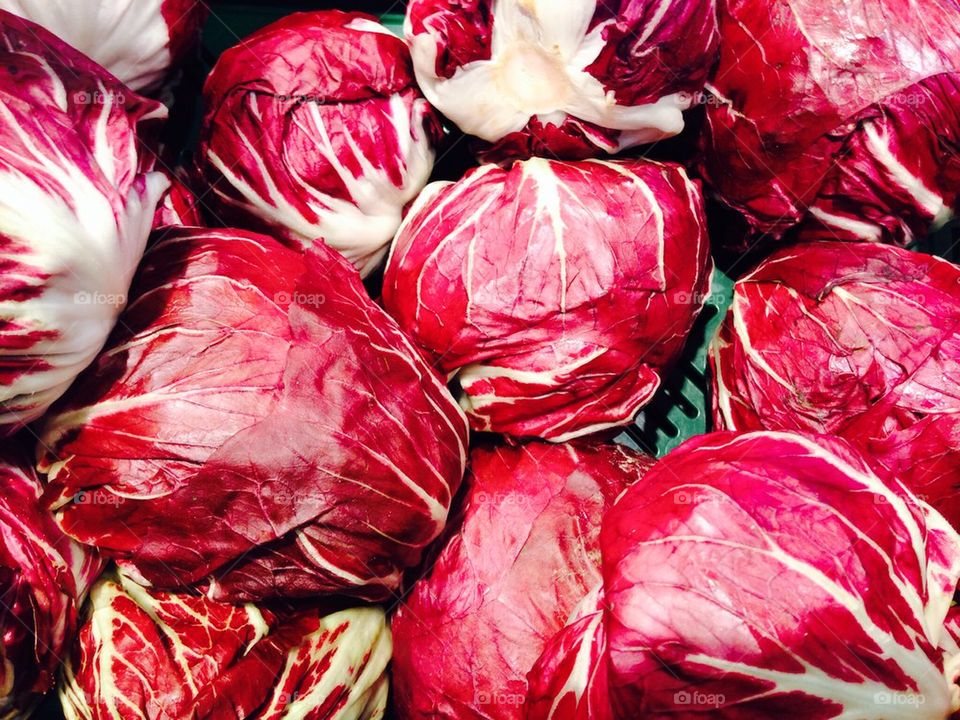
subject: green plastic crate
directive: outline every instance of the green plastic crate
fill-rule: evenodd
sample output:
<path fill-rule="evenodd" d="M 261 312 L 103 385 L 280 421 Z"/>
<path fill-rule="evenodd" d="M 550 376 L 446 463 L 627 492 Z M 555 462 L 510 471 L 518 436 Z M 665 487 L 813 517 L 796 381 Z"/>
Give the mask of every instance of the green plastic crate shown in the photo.
<path fill-rule="evenodd" d="M 366 11 L 380 16 L 383 24 L 396 33 L 401 34 L 404 17 L 403 3 L 395 2 L 344 2 L 340 3 L 283 1 L 271 4 L 224 0 L 211 3 L 211 17 L 204 29 L 204 41 L 205 59 L 215 58 L 225 50 L 256 30 L 293 12 L 328 8 Z M 377 8 L 389 10 L 384 13 Z"/>
<path fill-rule="evenodd" d="M 684 352 L 674 369 L 664 376 L 662 385 L 654 399 L 641 413 L 636 422 L 620 439 L 652 454 L 662 456 L 687 439 L 707 432 L 710 428 L 710 405 L 708 360 L 709 346 L 732 300 L 733 283 L 722 270 L 716 269 L 714 273 L 711 292 L 706 301 L 701 315 L 693 329 Z"/>

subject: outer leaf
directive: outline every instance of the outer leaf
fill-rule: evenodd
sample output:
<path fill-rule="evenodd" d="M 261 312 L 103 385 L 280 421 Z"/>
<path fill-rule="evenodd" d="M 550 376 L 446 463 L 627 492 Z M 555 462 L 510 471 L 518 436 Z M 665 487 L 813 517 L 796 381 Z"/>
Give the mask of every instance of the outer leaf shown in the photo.
<path fill-rule="evenodd" d="M 57 670 L 68 650 L 77 626 L 77 609 L 102 567 L 101 561 L 89 550 L 65 536 L 39 501 L 41 484 L 21 453 L 8 446 L 0 452 L 0 595 L 3 601 L 3 611 L 0 615 L 0 717 L 12 719 L 26 716 L 42 694 L 52 688 Z"/>
<path fill-rule="evenodd" d="M 528 675 L 529 686 L 526 713 L 527 720 L 612 720 L 613 716 L 609 695 L 606 633 L 602 587 L 598 587 L 586 596 L 574 612 L 564 628 L 547 643 L 542 654 Z"/>
<path fill-rule="evenodd" d="M 205 225 L 200 206 L 200 202 L 188 185 L 185 177 L 185 173 L 165 171 L 164 173 L 170 181 L 170 187 L 163 196 L 157 208 L 153 223 L 154 230 L 170 227 L 197 227 Z"/>
<path fill-rule="evenodd" d="M 175 69 L 187 60 L 199 41 L 200 28 L 208 13 L 207 3 L 196 0 L 0 0 L 0 8 L 41 25 L 103 66 L 135 91 L 152 92 L 159 90 Z"/>

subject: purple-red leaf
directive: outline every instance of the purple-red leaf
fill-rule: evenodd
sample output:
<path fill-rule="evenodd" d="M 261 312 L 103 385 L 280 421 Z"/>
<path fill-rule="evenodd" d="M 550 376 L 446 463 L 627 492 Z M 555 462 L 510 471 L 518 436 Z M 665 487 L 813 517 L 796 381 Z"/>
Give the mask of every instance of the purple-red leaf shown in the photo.
<path fill-rule="evenodd" d="M 830 436 L 760 432 L 747 434 L 721 433 L 694 438 L 658 462 L 640 484 L 628 490 L 604 520 L 601 537 L 610 696 L 617 718 L 715 718 L 719 720 L 862 718 L 945 718 L 960 708 L 960 689 L 956 684 L 956 646 L 944 625 L 960 575 L 960 538 L 943 517 L 895 481 L 883 482 L 850 443 Z"/>
<path fill-rule="evenodd" d="M 157 201 L 168 183 L 161 174 L 149 172 L 154 162 L 150 146 L 167 112 L 163 105 L 141 98 L 102 68 L 37 25 L 0 10 L 0 288 L 0 434 L 39 418 L 100 351 L 127 299 L 130 281 L 143 252 Z"/>
<path fill-rule="evenodd" d="M 397 587 L 403 569 L 418 562 L 422 550 L 441 532 L 466 462 L 467 424 L 454 399 L 395 324 L 369 300 L 355 272 L 337 255 L 321 245 L 302 256 L 267 237 L 231 230 L 173 229 L 148 252 L 135 285 L 136 294 L 108 348 L 46 423 L 41 466 L 50 476 L 49 497 L 64 528 L 75 537 L 99 547 L 129 569 L 158 586 L 206 585 L 212 597 L 250 599 L 343 592 L 381 599 Z"/>
<path fill-rule="evenodd" d="M 702 172 L 727 204 L 743 213 L 755 234 L 766 233 L 776 239 L 833 239 L 906 244 L 952 216 L 960 197 L 960 9 L 954 0 L 852 0 L 827 4 L 819 0 L 723 0 L 720 5 L 721 60 L 710 86 Z M 749 235 L 729 239 L 734 244 L 744 246 L 756 239 Z"/>
<path fill-rule="evenodd" d="M 394 665 L 395 699 L 400 718 L 430 717 L 439 720 L 521 720 L 527 698 L 527 675 L 545 647 L 562 628 L 582 598 L 599 582 L 599 532 L 602 517 L 626 487 L 640 479 L 653 460 L 615 445 L 533 443 L 515 448 L 480 449 L 473 451 L 468 493 L 462 515 L 428 576 L 416 584 L 392 622 L 396 646 Z"/>
<path fill-rule="evenodd" d="M 603 161 L 561 162 L 533 159 L 502 169 L 491 164 L 473 170 L 457 183 L 437 183 L 428 187 L 406 217 L 388 260 L 383 296 L 384 305 L 444 374 L 455 376 L 463 392 L 462 401 L 476 429 L 560 441 L 629 423 L 660 387 L 661 375 L 677 358 L 709 292 L 711 267 L 700 189 L 679 166 L 642 161 Z"/>
<path fill-rule="evenodd" d="M 467 133 L 484 141 L 484 157 L 494 160 L 540 156 L 576 159 L 612 153 L 675 135 L 684 128 L 683 112 L 697 101 L 716 57 L 718 38 L 714 0 L 625 0 L 599 3 L 594 0 L 470 0 L 462 3 L 445 0 L 413 0 L 408 4 L 405 29 L 419 82 L 428 100 Z"/>
<path fill-rule="evenodd" d="M 208 199 L 214 214 L 225 223 L 270 232 L 292 247 L 305 248 L 322 241 L 340 252 L 365 275 L 378 267 L 401 220 L 403 208 L 424 188 L 434 165 L 434 144 L 441 136 L 438 118 L 416 88 L 407 45 L 365 14 L 326 11 L 293 14 L 259 31 L 222 55 L 203 88 L 206 108 L 198 154 L 199 169 L 212 188 Z"/>
<path fill-rule="evenodd" d="M 35 22 L 99 63 L 135 91 L 155 94 L 190 57 L 199 41 L 200 29 L 209 11 L 207 3 L 196 0 L 35 0 L 0 0 L 0 9 Z"/>
<path fill-rule="evenodd" d="M 41 695 L 52 688 L 59 667 L 67 655 L 77 627 L 77 611 L 90 586 L 103 567 L 96 553 L 65 536 L 40 501 L 41 485 L 25 457 L 7 445 L 0 452 L 0 597 L 3 609 L 0 618 L 0 717 L 19 717 L 31 709 Z"/>
<path fill-rule="evenodd" d="M 68 717 L 90 720 L 113 720 L 117 717 L 159 720 L 378 720 L 383 715 L 389 686 L 385 672 L 391 653 L 390 635 L 383 609 L 357 608 L 326 614 L 319 609 L 271 610 L 251 604 L 231 605 L 200 596 L 150 591 L 122 575 L 104 578 L 92 589 L 76 651 L 65 667 L 59 694 Z"/>
<path fill-rule="evenodd" d="M 957 527 L 960 522 L 960 268 L 941 259 L 896 248 L 874 245 L 821 242 L 801 245 L 780 251 L 736 283 L 732 306 L 712 347 L 711 361 L 714 372 L 714 413 L 717 427 L 733 430 L 796 430 L 837 434 L 848 439 L 875 458 L 886 473 L 901 481 L 943 513 Z"/>

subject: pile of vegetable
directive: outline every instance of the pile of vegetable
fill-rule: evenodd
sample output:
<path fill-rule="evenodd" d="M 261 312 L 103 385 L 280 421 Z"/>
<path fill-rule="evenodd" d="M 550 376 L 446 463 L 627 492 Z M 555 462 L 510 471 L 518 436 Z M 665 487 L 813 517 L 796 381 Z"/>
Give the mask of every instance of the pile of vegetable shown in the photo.
<path fill-rule="evenodd" d="M 948 720 L 960 714 L 960 265 L 924 252 L 930 233 L 946 234 L 960 202 L 960 6 L 951 0 L 783 0 L 408 0 L 402 34 L 361 12 L 319 9 L 283 16 L 214 59 L 200 91 L 200 31 L 220 6 L 191 0 L 0 0 L 0 716 L 110 720 L 634 720 L 646 718 Z M 670 403 L 712 416 L 711 427 L 674 448 L 648 442 Z M 672 389 L 692 375 L 711 385 L 710 404 L 697 407 Z M 177 126 L 197 106 L 196 133 Z"/>

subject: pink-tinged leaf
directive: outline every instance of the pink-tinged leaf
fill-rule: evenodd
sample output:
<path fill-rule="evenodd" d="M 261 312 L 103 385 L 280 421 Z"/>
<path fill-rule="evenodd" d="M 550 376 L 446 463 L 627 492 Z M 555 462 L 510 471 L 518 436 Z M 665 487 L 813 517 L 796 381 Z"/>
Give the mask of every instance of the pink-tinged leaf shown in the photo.
<path fill-rule="evenodd" d="M 780 251 L 735 284 L 733 305 L 712 347 L 715 425 L 730 430 L 797 430 L 837 434 L 853 442 L 878 461 L 881 471 L 902 481 L 956 525 L 960 524 L 960 345 L 960 268 L 940 259 L 900 249 L 875 245 L 821 242 L 804 244 Z"/>
<path fill-rule="evenodd" d="M 67 662 L 60 687 L 61 702 L 68 720 L 114 720 L 118 717 L 145 720 L 377 720 L 383 715 L 388 687 L 385 672 L 391 653 L 391 638 L 382 609 L 357 608 L 326 614 L 319 609 L 269 610 L 253 605 L 230 605 L 199 596 L 150 591 L 121 574 L 101 580 L 92 591 L 76 650 Z"/>
<path fill-rule="evenodd" d="M 333 11 L 293 14 L 259 31 L 222 55 L 203 88 L 206 107 L 197 164 L 212 189 L 208 199 L 214 214 L 224 222 L 275 234 L 289 245 L 301 249 L 323 241 L 340 252 L 365 275 L 378 267 L 401 221 L 403 208 L 424 188 L 434 165 L 434 145 L 441 135 L 438 117 L 416 88 L 407 46 L 368 15 Z"/>
<path fill-rule="evenodd" d="M 103 69 L 37 25 L 0 11 L 0 256 L 0 307 L 4 308 L 0 329 L 0 432 L 10 432 L 41 416 L 99 352 L 126 301 L 129 285 L 145 245 L 155 206 L 167 183 L 161 175 L 149 172 L 155 159 L 148 148 L 167 111 L 162 105 L 139 97 Z"/>
<path fill-rule="evenodd" d="M 719 5 L 721 57 L 710 91 L 701 172 L 727 204 L 743 214 L 754 233 L 729 239 L 732 244 L 746 246 L 764 232 L 775 239 L 830 239 L 907 244 L 952 216 L 960 198 L 960 115 L 955 111 L 960 94 L 960 6 L 951 0 L 857 0 L 826 5 L 816 0 L 723 0 Z"/>
<path fill-rule="evenodd" d="M 206 225 L 201 210 L 199 200 L 189 186 L 184 173 L 164 171 L 170 183 L 170 187 L 163 195 L 158 206 L 154 217 L 153 226 L 154 231 L 170 227 L 198 227 Z"/>
<path fill-rule="evenodd" d="M 629 423 L 660 387 L 661 375 L 677 358 L 709 292 L 711 264 L 699 187 L 676 165 L 647 162 L 586 161 L 569 163 L 534 159 L 502 169 L 490 164 L 471 171 L 460 182 L 430 185 L 408 214 L 388 259 L 383 296 L 384 305 L 445 375 L 455 376 L 463 391 L 462 401 L 475 429 L 560 441 Z"/>
<path fill-rule="evenodd" d="M 565 627 L 546 644 L 542 654 L 528 675 L 528 696 L 525 716 L 527 720 L 613 720 L 613 712 L 610 705 L 607 662 L 606 628 L 604 624 L 602 588 L 598 587 L 584 598 Z"/>
<path fill-rule="evenodd" d="M 37 23 L 105 67 L 110 72 L 135 91 L 153 93 L 159 91 L 179 67 L 189 61 L 199 42 L 201 25 L 209 13 L 207 3 L 196 0 L 37 0 L 0 0 L 0 9 Z"/>
<path fill-rule="evenodd" d="M 960 708 L 960 689 L 956 685 L 956 643 L 948 638 L 944 623 L 960 576 L 960 538 L 945 519 L 895 481 L 883 482 L 850 443 L 830 436 L 761 432 L 748 434 L 718 433 L 693 439 L 661 460 L 645 477 L 642 485 L 628 490 L 604 520 L 601 536 L 611 699 L 617 718 L 701 718 L 748 720 L 767 718 L 945 718 Z"/>
<path fill-rule="evenodd" d="M 419 562 L 421 551 L 441 533 L 466 463 L 467 423 L 452 397 L 395 324 L 369 300 L 355 272 L 336 254 L 320 245 L 303 256 L 266 237 L 233 230 L 192 229 L 169 230 L 148 252 L 135 285 L 135 296 L 107 350 L 46 422 L 41 466 L 49 475 L 48 496 L 64 528 L 75 537 L 99 547 L 137 575 L 158 586 L 205 585 L 212 597 L 238 599 L 349 593 L 379 599 L 397 588 L 403 569 Z M 80 490 L 88 501 L 76 502 Z"/>
<path fill-rule="evenodd" d="M 446 0 L 413 0 L 408 3 L 405 30 L 418 80 L 428 100 L 466 133 L 482 139 L 482 156 L 491 160 L 545 156 L 573 159 L 608 154 L 675 135 L 684 128 L 683 112 L 695 102 L 716 59 L 719 38 L 714 1 L 684 2 L 676 0 L 627 0 L 616 3 L 599 3 L 594 0 L 565 0 L 562 4 L 546 0 L 479 0 L 452 3 Z"/>
<path fill-rule="evenodd" d="M 452 720 L 510 720 L 523 718 L 527 692 L 527 675 L 552 637 L 560 631 L 584 596 L 600 581 L 598 540 L 601 518 L 624 488 L 640 479 L 653 460 L 614 445 L 532 443 L 520 447 L 479 448 L 472 453 L 467 497 L 460 517 L 451 526 L 445 547 L 425 578 L 418 582 L 392 621 L 396 647 L 393 671 L 397 712 L 401 719 L 425 717 Z"/>
<path fill-rule="evenodd" d="M 57 670 L 67 653 L 77 628 L 77 609 L 103 565 L 95 553 L 65 536 L 50 514 L 40 503 L 41 484 L 19 450 L 6 445 L 0 452 L 0 596 L 4 610 L 0 615 L 0 717 L 24 717 L 42 694 L 52 689 Z"/>

